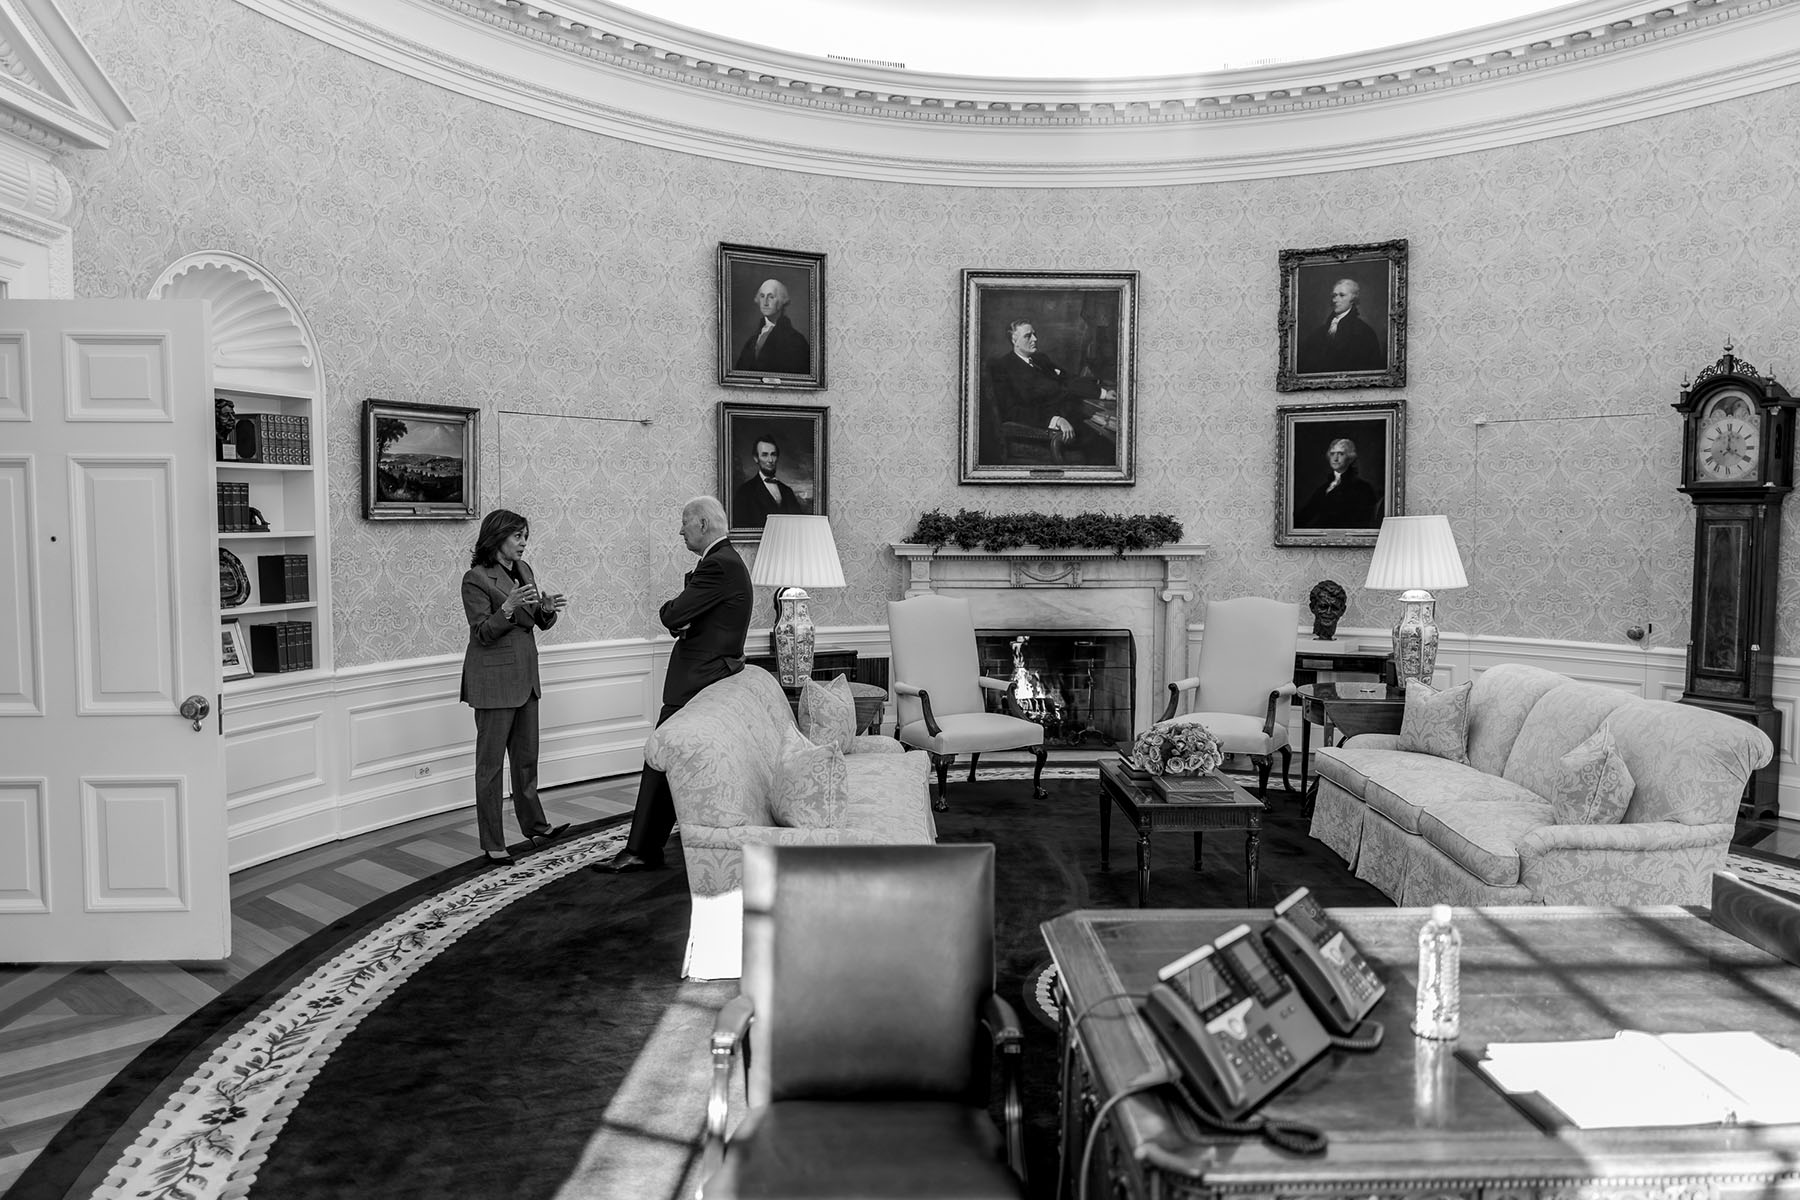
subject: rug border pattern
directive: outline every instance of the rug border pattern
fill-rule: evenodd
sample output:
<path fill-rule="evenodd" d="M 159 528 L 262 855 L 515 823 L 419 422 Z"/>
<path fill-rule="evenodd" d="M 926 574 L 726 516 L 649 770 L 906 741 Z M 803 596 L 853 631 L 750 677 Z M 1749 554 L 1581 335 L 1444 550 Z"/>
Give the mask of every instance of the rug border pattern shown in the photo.
<path fill-rule="evenodd" d="M 586 865 L 615 853 L 629 832 L 617 824 L 531 855 L 505 871 L 484 871 L 454 887 L 425 898 L 386 921 L 323 964 L 244 1023 L 175 1089 L 94 1191 L 95 1200 L 235 1200 L 248 1195 L 262 1161 L 317 1073 L 360 1021 L 412 975 L 501 909 Z"/>

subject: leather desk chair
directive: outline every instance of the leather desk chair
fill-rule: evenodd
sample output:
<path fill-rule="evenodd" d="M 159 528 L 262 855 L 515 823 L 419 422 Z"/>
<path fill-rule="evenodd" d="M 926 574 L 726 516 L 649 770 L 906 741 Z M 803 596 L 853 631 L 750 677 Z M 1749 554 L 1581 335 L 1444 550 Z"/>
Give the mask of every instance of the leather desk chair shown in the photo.
<path fill-rule="evenodd" d="M 1023 1037 L 1015 1011 L 994 992 L 993 845 L 751 846 L 744 848 L 744 936 L 742 993 L 721 1010 L 712 1039 L 713 1083 L 707 1111 L 705 1199 L 806 1196 L 1009 1198 L 1025 1197 L 1022 1116 L 1017 1077 Z M 742 1048 L 749 1111 L 729 1140 L 725 1140 L 732 1061 Z M 999 1051 L 1005 1089 L 1005 1137 L 986 1112 L 991 1059 Z"/>

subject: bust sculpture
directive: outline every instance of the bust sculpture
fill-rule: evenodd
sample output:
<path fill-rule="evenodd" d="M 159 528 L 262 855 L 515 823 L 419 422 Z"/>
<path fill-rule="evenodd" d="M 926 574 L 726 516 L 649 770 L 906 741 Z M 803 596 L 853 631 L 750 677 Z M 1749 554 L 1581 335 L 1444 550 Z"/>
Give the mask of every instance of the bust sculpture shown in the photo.
<path fill-rule="evenodd" d="M 1320 640 L 1334 640 L 1338 623 L 1347 608 L 1347 594 L 1344 588 L 1335 581 L 1327 579 L 1316 584 L 1309 593 L 1308 606 L 1314 617 L 1313 638 Z"/>

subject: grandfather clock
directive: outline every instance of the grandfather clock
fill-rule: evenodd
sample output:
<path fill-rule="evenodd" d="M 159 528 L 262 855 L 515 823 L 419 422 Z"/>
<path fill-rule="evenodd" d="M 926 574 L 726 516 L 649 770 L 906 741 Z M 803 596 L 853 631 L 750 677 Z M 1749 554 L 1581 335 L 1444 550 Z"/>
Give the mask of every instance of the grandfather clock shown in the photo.
<path fill-rule="evenodd" d="M 1773 667 L 1781 505 L 1794 483 L 1794 436 L 1797 401 L 1777 382 L 1734 356 L 1729 341 L 1722 357 L 1687 384 L 1674 407 L 1684 418 L 1681 490 L 1696 506 L 1691 627 L 1683 702 L 1751 721 L 1780 749 L 1782 716 L 1772 703 Z M 1779 816 L 1778 758 L 1756 773 L 1747 792 L 1747 815 L 1753 818 Z"/>

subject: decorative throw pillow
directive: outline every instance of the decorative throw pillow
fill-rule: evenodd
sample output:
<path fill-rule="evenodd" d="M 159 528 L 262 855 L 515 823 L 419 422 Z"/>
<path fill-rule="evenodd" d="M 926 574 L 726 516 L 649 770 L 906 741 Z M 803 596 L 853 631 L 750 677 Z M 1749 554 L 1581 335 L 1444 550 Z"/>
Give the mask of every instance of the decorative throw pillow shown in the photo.
<path fill-rule="evenodd" d="M 775 825 L 793 828 L 836 828 L 842 823 L 848 799 L 847 770 L 843 755 L 834 747 L 813 744 L 797 738 L 786 743 L 777 771 L 769 804 Z"/>
<path fill-rule="evenodd" d="M 834 747 L 845 754 L 851 752 L 856 734 L 855 704 L 847 677 L 841 674 L 826 684 L 809 679 L 803 684 L 797 711 L 797 722 L 801 732 L 815 744 Z"/>
<path fill-rule="evenodd" d="M 1634 781 L 1623 759 L 1619 756 L 1608 724 L 1603 724 L 1595 733 L 1560 759 L 1561 771 L 1553 803 L 1555 823 L 1565 825 L 1590 825 L 1618 823 L 1624 815 L 1634 791 Z"/>
<path fill-rule="evenodd" d="M 1469 760 L 1467 751 L 1471 681 L 1440 692 L 1417 680 L 1408 679 L 1406 686 L 1406 700 L 1398 744 L 1398 750 L 1423 753 L 1467 765 Z"/>

